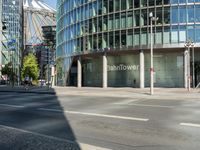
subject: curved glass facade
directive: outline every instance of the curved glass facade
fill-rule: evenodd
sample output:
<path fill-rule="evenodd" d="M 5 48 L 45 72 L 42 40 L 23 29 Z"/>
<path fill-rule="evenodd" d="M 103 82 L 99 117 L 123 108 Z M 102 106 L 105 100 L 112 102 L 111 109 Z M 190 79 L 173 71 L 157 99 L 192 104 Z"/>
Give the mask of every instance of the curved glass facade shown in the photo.
<path fill-rule="evenodd" d="M 112 51 L 141 50 L 148 50 L 150 47 L 150 23 L 149 13 L 152 12 L 154 16 L 158 17 L 158 20 L 153 24 L 154 40 L 153 39 L 154 45 L 157 49 L 184 48 L 184 44 L 188 38 L 189 39 L 196 43 L 200 42 L 200 0 L 58 0 L 57 7 L 57 58 L 63 61 L 61 69 L 65 76 L 72 63 L 72 56 L 97 52 L 106 50 L 108 49 Z M 180 53 L 176 57 L 177 62 Z M 181 82 L 178 86 L 182 86 Z"/>

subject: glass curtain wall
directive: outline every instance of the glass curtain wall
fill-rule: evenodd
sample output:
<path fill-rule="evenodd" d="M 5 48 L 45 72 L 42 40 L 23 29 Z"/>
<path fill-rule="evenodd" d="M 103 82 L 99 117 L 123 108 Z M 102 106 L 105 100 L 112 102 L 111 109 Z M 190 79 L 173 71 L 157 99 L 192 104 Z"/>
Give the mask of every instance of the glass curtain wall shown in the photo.
<path fill-rule="evenodd" d="M 185 43 L 186 40 L 190 38 L 193 42 L 200 42 L 200 39 L 197 33 L 199 33 L 200 19 L 200 3 L 196 0 L 144 0 L 98 0 L 94 1 L 88 0 L 62 0 L 58 0 L 57 11 L 57 58 L 65 56 L 71 56 L 85 53 L 91 53 L 101 51 L 107 48 L 117 51 L 127 48 L 132 49 L 145 48 L 149 48 L 150 44 L 150 36 L 149 13 L 153 12 L 154 16 L 159 18 L 153 28 L 155 32 L 154 44 L 158 45 L 158 46 L 163 44 L 168 45 L 172 44 L 177 45 L 180 43 Z"/>

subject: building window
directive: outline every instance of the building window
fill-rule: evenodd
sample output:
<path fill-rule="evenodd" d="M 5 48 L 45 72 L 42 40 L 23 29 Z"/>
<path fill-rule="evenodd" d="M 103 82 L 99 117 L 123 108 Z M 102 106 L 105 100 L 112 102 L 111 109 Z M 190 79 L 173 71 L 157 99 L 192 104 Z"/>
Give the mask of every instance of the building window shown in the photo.
<path fill-rule="evenodd" d="M 184 43 L 186 40 L 186 26 L 180 26 L 179 37 L 179 41 L 180 43 Z"/>
<path fill-rule="evenodd" d="M 133 30 L 128 30 L 127 39 L 127 46 L 133 46 Z"/>
<path fill-rule="evenodd" d="M 128 0 L 127 3 L 127 7 L 128 9 L 132 9 L 133 7 L 133 0 Z"/>
<path fill-rule="evenodd" d="M 189 22 L 194 22 L 195 21 L 194 18 L 194 6 L 188 6 L 188 22 L 191 23 Z"/>
<path fill-rule="evenodd" d="M 168 7 L 164 7 L 164 24 L 170 24 L 170 8 Z"/>
<path fill-rule="evenodd" d="M 178 23 L 178 7 L 172 7 L 171 16 L 172 23 Z"/>
<path fill-rule="evenodd" d="M 121 13 L 121 28 L 126 28 L 126 13 Z"/>
<path fill-rule="evenodd" d="M 178 43 L 178 26 L 172 26 L 171 35 L 171 42 L 174 43 Z"/>
<path fill-rule="evenodd" d="M 119 11 L 120 9 L 120 0 L 115 0 L 115 11 Z"/>
<path fill-rule="evenodd" d="M 133 26 L 133 12 L 131 10 L 129 13 L 128 11 L 127 18 L 127 27 L 129 28 Z"/>
<path fill-rule="evenodd" d="M 195 14 L 196 22 L 200 22 L 200 14 L 199 16 L 200 12 L 200 5 L 196 5 L 195 8 Z"/>
<path fill-rule="evenodd" d="M 194 26 L 187 26 L 187 28 L 188 34 L 187 39 L 189 39 L 193 41 L 195 41 L 195 39 L 194 36 L 195 38 L 194 33 L 195 35 L 194 30 L 195 32 Z"/>
<path fill-rule="evenodd" d="M 187 19 L 186 14 L 186 7 L 185 6 L 181 6 L 180 8 L 179 6 L 179 22 L 182 23 L 186 23 L 186 17 Z"/>
<path fill-rule="evenodd" d="M 121 0 L 121 10 L 126 10 L 126 4 L 127 6 L 126 0 Z"/>
<path fill-rule="evenodd" d="M 163 40 L 164 45 L 165 44 L 169 44 L 170 42 L 170 27 L 164 27 Z"/>

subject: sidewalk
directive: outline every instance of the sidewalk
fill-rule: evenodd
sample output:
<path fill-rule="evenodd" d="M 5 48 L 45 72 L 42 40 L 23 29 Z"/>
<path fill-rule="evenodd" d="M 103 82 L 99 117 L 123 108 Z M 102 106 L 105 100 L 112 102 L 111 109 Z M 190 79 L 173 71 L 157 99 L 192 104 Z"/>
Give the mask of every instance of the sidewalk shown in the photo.
<path fill-rule="evenodd" d="M 43 87 L 35 86 L 29 87 L 29 89 L 27 90 L 23 87 L 25 86 L 17 86 L 11 87 L 13 86 L 0 85 L 0 92 L 10 92 L 25 93 L 30 93 L 45 94 L 56 94 L 54 89 L 53 88 L 49 88 L 49 90 L 47 87 Z"/>
<path fill-rule="evenodd" d="M 153 99 L 151 98 L 158 99 L 156 98 L 163 99 L 179 99 L 183 98 L 194 99 L 200 100 L 200 89 L 192 89 L 192 87 L 190 93 L 187 89 L 183 88 L 155 88 L 154 91 L 154 95 L 150 95 L 150 89 L 148 88 L 141 89 L 137 88 L 110 88 L 102 89 L 104 88 L 86 87 L 79 88 L 73 87 L 56 87 L 48 89 L 47 87 L 30 87 L 29 90 L 25 90 L 23 86 L 19 87 L 0 86 L 0 92 L 12 92 L 27 93 L 48 94 L 55 94 L 59 96 L 66 96 L 68 95 L 73 96 L 71 95 L 78 96 L 88 96 L 109 97 L 115 97 L 132 98 L 130 97 L 139 98 L 144 98 Z"/>

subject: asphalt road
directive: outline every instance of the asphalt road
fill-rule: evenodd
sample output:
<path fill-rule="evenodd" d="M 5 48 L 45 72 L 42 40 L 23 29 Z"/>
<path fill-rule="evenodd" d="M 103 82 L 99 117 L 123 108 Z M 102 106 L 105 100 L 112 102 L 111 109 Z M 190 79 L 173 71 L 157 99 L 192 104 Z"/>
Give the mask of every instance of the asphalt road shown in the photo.
<path fill-rule="evenodd" d="M 196 150 L 200 148 L 200 101 L 198 99 L 168 99 L 134 98 L 105 97 L 101 96 L 96 97 L 92 96 L 65 96 L 60 96 L 44 94 L 24 93 L 7 93 L 0 92 L 0 149 L 5 150 L 26 150 L 30 149 L 41 150 L 45 149 L 60 150 L 72 149 L 76 150 L 81 149 L 96 150 L 100 147 L 109 149 L 120 150 Z"/>

